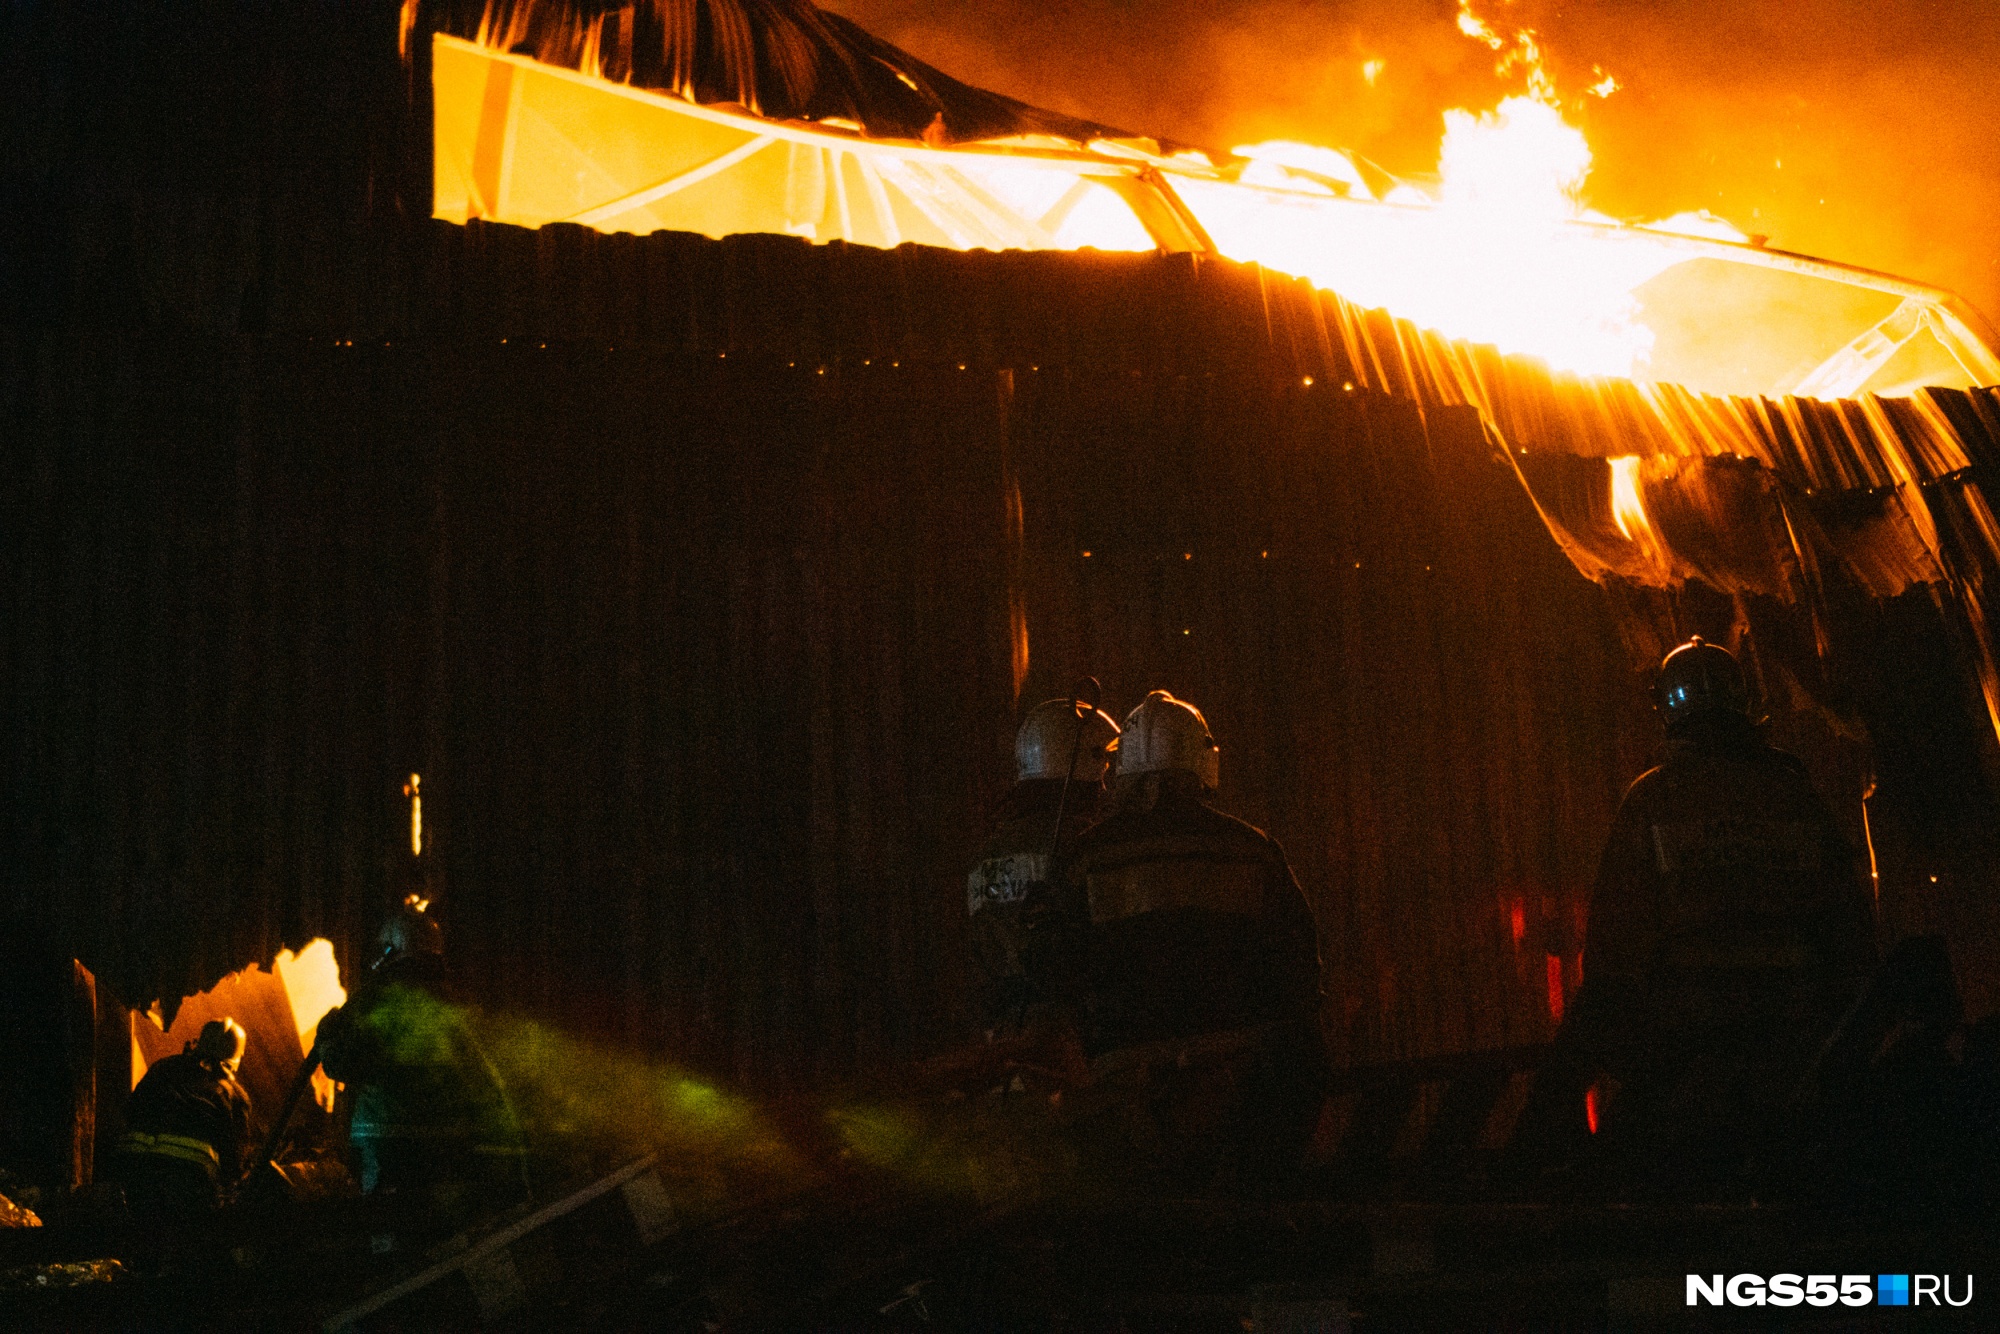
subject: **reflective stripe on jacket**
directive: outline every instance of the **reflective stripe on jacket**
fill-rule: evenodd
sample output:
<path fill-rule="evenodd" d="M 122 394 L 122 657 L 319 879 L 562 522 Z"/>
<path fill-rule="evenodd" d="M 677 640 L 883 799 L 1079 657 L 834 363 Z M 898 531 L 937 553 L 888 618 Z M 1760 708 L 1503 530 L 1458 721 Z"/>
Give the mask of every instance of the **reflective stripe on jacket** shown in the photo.
<path fill-rule="evenodd" d="M 470 1123 L 436 1125 L 381 1122 L 356 1118 L 351 1124 L 349 1130 L 349 1139 L 388 1139 L 411 1140 L 472 1140 L 478 1132 Z"/>
<path fill-rule="evenodd" d="M 150 1155 L 184 1161 L 197 1165 L 213 1178 L 219 1167 L 219 1156 L 214 1146 L 200 1139 L 175 1134 L 127 1131 L 118 1144 L 119 1153 L 137 1155 Z"/>
<path fill-rule="evenodd" d="M 138 1159 L 178 1158 L 198 1163 L 220 1181 L 233 1184 L 240 1175 L 242 1155 L 248 1139 L 249 1100 L 244 1090 L 227 1071 L 185 1052 L 161 1058 L 149 1067 L 126 1104 L 124 1119 L 130 1152 Z"/>
<path fill-rule="evenodd" d="M 1145 775 L 1122 790 L 1113 813 L 1080 836 L 1059 875 L 1063 919 L 1081 938 L 1085 1051 L 1094 1058 L 1116 1049 L 1271 1025 L 1296 1027 L 1317 1045 L 1320 970 L 1313 914 L 1278 845 L 1263 832 L 1208 805 L 1192 774 Z"/>

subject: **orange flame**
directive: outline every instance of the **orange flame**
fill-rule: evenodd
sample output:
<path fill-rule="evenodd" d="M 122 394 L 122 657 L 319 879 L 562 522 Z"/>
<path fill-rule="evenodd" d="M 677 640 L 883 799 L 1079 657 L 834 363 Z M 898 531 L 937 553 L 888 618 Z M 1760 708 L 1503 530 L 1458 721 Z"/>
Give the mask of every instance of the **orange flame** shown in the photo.
<path fill-rule="evenodd" d="M 1670 577 L 1672 570 L 1672 562 L 1666 546 L 1647 512 L 1643 497 L 1642 458 L 1636 454 L 1607 458 L 1611 475 L 1611 511 L 1614 524 L 1621 535 L 1636 547 L 1639 561 L 1658 577 Z"/>
<path fill-rule="evenodd" d="M 1457 108 L 1444 113 L 1437 189 L 1429 194 L 1403 184 L 1382 194 L 1385 201 L 1424 210 L 1391 218 L 1356 218 L 1319 210 L 1308 224 L 1269 202 L 1229 201 L 1229 209 L 1196 186 L 1184 192 L 1223 252 L 1309 278 L 1365 306 L 1378 306 L 1452 337 L 1493 344 L 1504 352 L 1541 356 L 1558 369 L 1644 379 L 1654 333 L 1639 320 L 1635 289 L 1682 258 L 1670 248 L 1627 233 L 1614 245 L 1589 224 L 1615 223 L 1582 203 L 1593 154 L 1582 131 L 1566 120 L 1535 29 L 1500 30 L 1460 0 L 1458 28 L 1500 55 L 1495 72 L 1522 78 L 1526 89 L 1483 114 Z M 1370 198 L 1350 158 L 1333 150 L 1280 141 L 1235 149 L 1253 164 L 1239 178 L 1245 183 L 1309 189 L 1315 182 L 1340 184 L 1346 198 Z M 1737 229 L 1705 215 L 1686 214 L 1652 226 L 1656 229 L 1740 241 Z M 1590 94 L 1604 98 L 1618 89 L 1616 77 L 1595 66 Z"/>
<path fill-rule="evenodd" d="M 1653 537 L 1653 530 L 1641 497 L 1639 473 L 1641 458 L 1635 454 L 1608 458 L 1612 479 L 1612 509 L 1614 521 L 1621 534 L 1629 541 L 1639 542 Z"/>
<path fill-rule="evenodd" d="M 404 0 L 399 16 L 398 50 L 399 57 L 407 61 L 410 55 L 409 42 L 417 22 L 420 0 Z"/>
<path fill-rule="evenodd" d="M 410 847 L 413 856 L 420 856 L 423 850 L 423 822 L 419 774 L 413 772 L 403 787 L 403 793 L 410 801 Z"/>
<path fill-rule="evenodd" d="M 1504 37 L 1489 23 L 1473 12 L 1470 0 L 1459 0 L 1457 25 L 1462 33 L 1485 44 L 1494 51 L 1504 53 L 1495 66 L 1495 73 L 1506 78 L 1518 70 L 1524 73 L 1530 97 L 1553 103 L 1556 99 L 1555 87 L 1544 63 L 1537 31 L 1531 28 L 1516 28 L 1510 37 Z"/>

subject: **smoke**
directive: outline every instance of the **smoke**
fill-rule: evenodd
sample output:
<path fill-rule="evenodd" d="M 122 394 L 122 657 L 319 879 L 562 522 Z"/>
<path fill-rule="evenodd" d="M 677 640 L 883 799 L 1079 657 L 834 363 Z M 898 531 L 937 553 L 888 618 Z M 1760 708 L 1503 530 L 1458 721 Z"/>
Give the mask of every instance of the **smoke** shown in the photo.
<path fill-rule="evenodd" d="M 1084 1180 L 1046 1100 L 1034 1097 L 950 1099 L 900 1088 L 825 1090 L 784 1100 L 759 1099 L 667 1060 L 620 1050 L 518 1015 L 451 1003 L 413 989 L 395 988 L 370 1013 L 370 1025 L 385 1050 L 402 1063 L 450 1065 L 455 1057 L 450 1034 L 473 1034 L 478 1058 L 504 1095 L 505 1109 L 489 1109 L 487 1127 L 503 1135 L 515 1125 L 530 1154 L 539 1189 L 582 1181 L 642 1154 L 654 1154 L 682 1212 L 698 1218 L 835 1184 L 846 1190 L 873 1187 L 989 1205 L 1076 1194 Z"/>
<path fill-rule="evenodd" d="M 1477 9 L 1498 24 L 1537 27 L 1555 79 L 1597 154 L 1584 199 L 1609 215 L 1644 220 L 1705 207 L 1777 246 L 1902 274 L 1958 290 L 1991 319 L 2000 316 L 2000 130 L 2000 8 L 1988 0 L 1947 0 L 1919 6 L 1864 0 L 1678 0 L 1658 5 L 1629 0 L 1486 0 Z M 1349 147 L 1406 176 L 1434 171 L 1446 108 L 1489 108 L 1522 84 L 1495 76 L 1491 51 L 1457 31 L 1454 4 L 1350 0 L 1083 0 L 1057 7 L 1016 0 L 825 0 L 821 2 L 960 78 L 1060 111 L 1215 148 L 1280 137 Z M 1582 96 L 1602 67 L 1622 88 L 1604 100 Z"/>

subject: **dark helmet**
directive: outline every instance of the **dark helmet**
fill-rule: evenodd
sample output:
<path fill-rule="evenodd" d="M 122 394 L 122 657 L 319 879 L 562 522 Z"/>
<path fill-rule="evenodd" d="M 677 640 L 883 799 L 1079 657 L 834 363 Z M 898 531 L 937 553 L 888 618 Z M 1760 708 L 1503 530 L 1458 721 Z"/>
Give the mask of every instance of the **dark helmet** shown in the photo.
<path fill-rule="evenodd" d="M 414 956 L 440 956 L 444 953 L 442 933 L 438 923 L 425 912 L 426 905 L 414 899 L 407 901 L 384 922 L 376 937 L 377 952 L 374 966 L 379 967 L 394 960 Z"/>
<path fill-rule="evenodd" d="M 232 1076 L 236 1073 L 247 1045 L 247 1032 L 232 1016 L 208 1021 L 188 1048 L 197 1058 L 225 1071 Z"/>
<path fill-rule="evenodd" d="M 1670 653 L 1661 664 L 1655 703 L 1670 733 L 1697 719 L 1728 715 L 1748 719 L 1750 704 L 1745 676 L 1733 653 L 1696 635 Z"/>

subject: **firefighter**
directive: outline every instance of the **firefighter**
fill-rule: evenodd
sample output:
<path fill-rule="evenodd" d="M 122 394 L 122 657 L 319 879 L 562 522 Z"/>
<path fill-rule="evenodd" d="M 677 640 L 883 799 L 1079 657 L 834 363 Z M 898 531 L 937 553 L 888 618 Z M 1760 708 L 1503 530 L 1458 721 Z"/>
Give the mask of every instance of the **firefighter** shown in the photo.
<path fill-rule="evenodd" d="M 965 881 L 971 945 L 978 971 L 975 984 L 977 1014 L 989 1040 L 1015 1036 L 1036 1019 L 1045 1000 L 1032 989 L 1023 953 L 1030 947 L 1023 919 L 1031 894 L 1041 895 L 1050 879 L 1052 851 L 1058 862 L 1095 817 L 1120 729 L 1107 714 L 1076 699 L 1053 699 L 1030 709 L 1015 738 L 1016 781 L 1001 805 L 994 831 L 977 853 Z M 1060 843 L 1056 842 L 1058 810 L 1062 821 Z"/>
<path fill-rule="evenodd" d="M 378 933 L 374 966 L 354 997 L 320 1021 L 319 1044 L 325 1073 L 353 1090 L 348 1136 L 363 1194 L 400 1197 L 403 1202 L 455 1222 L 518 1197 L 524 1184 L 520 1127 L 500 1079 L 468 1025 L 464 1010 L 450 999 L 441 932 L 435 920 L 414 900 L 392 915 Z"/>
<path fill-rule="evenodd" d="M 1752 719 L 1745 677 L 1734 655 L 1697 637 L 1669 653 L 1660 670 L 1656 705 L 1667 735 L 1664 761 L 1632 783 L 1615 817 L 1593 893 L 1585 942 L 1585 982 L 1564 1041 L 1594 1072 L 1606 1143 L 1619 1160 L 1666 1183 L 1710 1184 L 1774 1172 L 1795 1131 L 1815 1056 L 1866 982 L 1875 962 L 1872 904 L 1855 857 L 1798 759 L 1767 744 Z"/>
<path fill-rule="evenodd" d="M 248 1041 L 244 1028 L 233 1018 L 210 1020 L 180 1054 L 167 1056 L 151 1066 L 132 1093 L 126 1109 L 126 1132 L 119 1142 L 115 1167 L 135 1215 L 142 1221 L 155 1222 L 210 1211 L 229 1198 L 241 1176 L 251 1100 L 235 1078 Z"/>
<path fill-rule="evenodd" d="M 1060 874 L 1061 917 L 1083 936 L 1079 1021 L 1112 1152 L 1182 1188 L 1271 1183 L 1298 1164 L 1320 1103 L 1326 1065 L 1319 1023 L 1320 973 L 1314 916 L 1276 841 L 1213 806 L 1220 753 L 1199 710 L 1166 692 L 1154 691 L 1128 717 L 1118 741 L 1116 781 L 1104 819 L 1079 837 Z"/>

